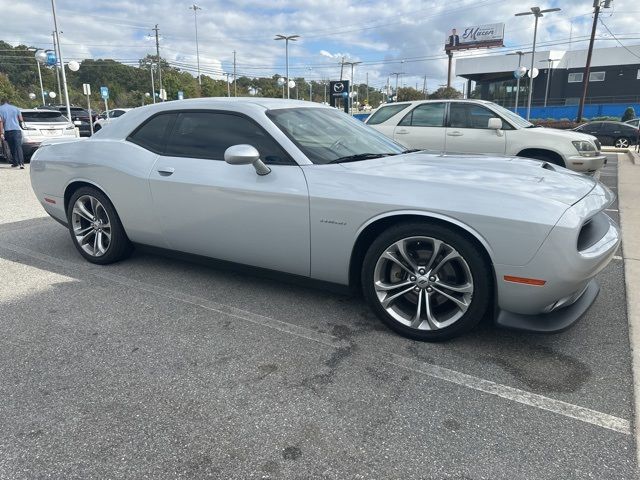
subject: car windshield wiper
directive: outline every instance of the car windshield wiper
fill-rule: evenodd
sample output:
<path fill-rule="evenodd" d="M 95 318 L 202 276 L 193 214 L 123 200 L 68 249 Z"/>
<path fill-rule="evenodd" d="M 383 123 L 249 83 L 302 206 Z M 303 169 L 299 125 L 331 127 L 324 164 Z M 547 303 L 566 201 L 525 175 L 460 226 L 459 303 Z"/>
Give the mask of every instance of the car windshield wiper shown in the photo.
<path fill-rule="evenodd" d="M 347 156 L 341 157 L 328 162 L 330 164 L 350 162 L 379 158 L 388 156 L 397 155 L 394 153 L 377 153 L 379 154 L 371 153 L 361 153 L 363 154 L 358 154 Z"/>

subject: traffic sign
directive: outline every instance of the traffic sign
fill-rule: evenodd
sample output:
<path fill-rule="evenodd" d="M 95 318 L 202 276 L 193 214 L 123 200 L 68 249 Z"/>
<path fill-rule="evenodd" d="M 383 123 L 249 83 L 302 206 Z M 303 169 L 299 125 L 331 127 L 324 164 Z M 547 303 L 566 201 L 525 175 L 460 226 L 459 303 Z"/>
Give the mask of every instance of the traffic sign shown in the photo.
<path fill-rule="evenodd" d="M 91 93 L 90 84 L 86 83 L 84 83 L 83 86 L 83 93 L 86 95 L 90 95 Z"/>
<path fill-rule="evenodd" d="M 109 91 L 108 87 L 104 86 L 100 86 L 100 91 L 102 99 L 107 100 L 109 99 Z"/>
<path fill-rule="evenodd" d="M 178 96 L 178 100 L 183 100 L 184 98 L 184 92 L 182 91 L 178 91 L 177 96 Z"/>

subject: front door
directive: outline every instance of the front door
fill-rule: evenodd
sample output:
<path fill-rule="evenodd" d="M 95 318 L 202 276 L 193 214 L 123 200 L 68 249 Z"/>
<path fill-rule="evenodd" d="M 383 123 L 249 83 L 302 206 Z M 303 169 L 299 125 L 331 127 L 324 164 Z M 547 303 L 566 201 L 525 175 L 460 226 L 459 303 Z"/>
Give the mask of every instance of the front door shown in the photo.
<path fill-rule="evenodd" d="M 503 130 L 498 131 L 488 128 L 488 122 L 490 118 L 499 117 L 496 113 L 480 105 L 462 102 L 451 102 L 448 123 L 446 130 L 445 143 L 446 153 L 503 154 L 506 148 L 506 129 L 510 127 L 503 120 Z"/>
<path fill-rule="evenodd" d="M 227 112 L 199 111 L 188 111 L 178 114 L 163 154 L 159 156 L 150 174 L 150 186 L 157 217 L 168 245 L 175 250 L 307 276 L 310 268 L 309 197 L 303 172 L 267 132 L 249 118 Z M 251 165 L 230 165 L 223 160 L 226 148 L 237 144 L 250 144 L 257 148 L 263 160 L 272 169 L 269 174 L 260 177 Z"/>

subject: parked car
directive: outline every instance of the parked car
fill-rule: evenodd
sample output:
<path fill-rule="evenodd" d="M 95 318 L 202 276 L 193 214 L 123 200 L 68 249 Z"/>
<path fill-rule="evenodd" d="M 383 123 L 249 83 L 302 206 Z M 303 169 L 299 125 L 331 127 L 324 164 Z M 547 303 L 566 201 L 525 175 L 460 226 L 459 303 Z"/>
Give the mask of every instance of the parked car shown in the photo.
<path fill-rule="evenodd" d="M 21 109 L 21 113 L 24 121 L 24 128 L 22 132 L 23 141 L 22 146 L 25 160 L 28 161 L 44 140 L 48 140 L 54 138 L 74 138 L 78 137 L 75 125 L 59 112 L 54 110 Z"/>
<path fill-rule="evenodd" d="M 107 112 L 103 112 L 96 121 L 94 125 L 94 131 L 98 131 L 107 124 L 119 118 L 127 112 L 133 109 L 131 108 L 116 108 L 109 111 L 107 116 Z"/>
<path fill-rule="evenodd" d="M 46 211 L 68 229 L 77 251 L 90 263 L 107 264 L 126 258 L 134 244 L 144 244 L 361 288 L 373 311 L 391 328 L 406 336 L 422 340 L 444 339 L 470 330 L 486 313 L 502 326 L 548 332 L 567 328 L 589 308 L 599 289 L 592 278 L 608 264 L 621 242 L 618 227 L 603 211 L 615 200 L 612 192 L 594 179 L 550 164 L 524 158 L 413 153 L 369 127 L 336 109 L 311 103 L 277 99 L 203 98 L 151 105 L 131 111 L 89 141 L 45 146 L 32 159 L 31 180 L 34 192 Z"/>
<path fill-rule="evenodd" d="M 408 102 L 392 103 L 381 106 L 366 120 L 367 124 L 408 148 L 415 149 L 425 149 L 448 153 L 472 153 L 514 155 L 541 160 L 580 172 L 593 173 L 606 164 L 606 156 L 600 153 L 600 145 L 595 138 L 579 133 L 535 126 L 518 115 L 494 103 L 480 100 L 428 100 Z"/>
<path fill-rule="evenodd" d="M 70 110 L 71 112 L 71 120 L 74 122 L 80 122 L 82 123 L 76 124 L 79 128 L 80 132 L 80 136 L 85 137 L 91 136 L 90 123 L 91 119 L 91 115 L 89 111 L 81 107 L 71 106 Z M 57 106 L 47 107 L 48 108 L 52 108 L 60 111 L 63 115 L 67 116 L 67 110 L 66 105 L 55 105 Z M 98 118 L 96 114 L 93 119 L 94 123 Z"/>
<path fill-rule="evenodd" d="M 614 146 L 618 148 L 626 148 L 637 143 L 638 135 L 638 128 L 622 122 L 612 121 L 596 121 L 583 124 L 575 128 L 574 131 L 586 133 L 596 137 L 600 141 L 602 145 L 609 146 Z"/>
<path fill-rule="evenodd" d="M 636 128 L 640 128 L 640 118 L 637 118 L 626 121 L 625 123 L 630 125 Z"/>

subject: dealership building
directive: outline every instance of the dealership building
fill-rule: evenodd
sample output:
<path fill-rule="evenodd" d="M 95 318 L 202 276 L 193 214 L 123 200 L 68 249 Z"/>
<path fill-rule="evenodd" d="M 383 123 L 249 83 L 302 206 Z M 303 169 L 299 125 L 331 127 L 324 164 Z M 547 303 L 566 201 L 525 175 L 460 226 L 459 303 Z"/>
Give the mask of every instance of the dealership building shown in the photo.
<path fill-rule="evenodd" d="M 591 116 L 612 114 L 617 115 L 619 110 L 631 105 L 640 110 L 640 45 L 625 47 L 602 48 L 593 50 L 586 103 L 591 112 Z M 534 66 L 539 69 L 539 74 L 534 79 L 532 98 L 532 107 L 543 107 L 547 96 L 546 104 L 550 108 L 540 111 L 540 116 L 555 117 L 559 115 L 570 117 L 575 110 L 582 93 L 583 79 L 587 54 L 587 50 L 576 50 L 570 51 L 550 50 L 535 52 Z M 516 88 L 517 82 L 513 73 L 518 68 L 519 55 L 459 56 L 455 62 L 455 75 L 467 79 L 467 91 L 473 91 L 474 97 L 493 101 L 509 108 L 515 108 Z M 529 78 L 525 77 L 520 80 L 519 109 L 521 113 L 527 102 Z M 531 53 L 522 55 L 521 65 L 529 69 L 531 65 Z M 589 112 L 585 111 L 585 116 L 590 117 Z M 612 109 L 608 107 L 614 105 L 618 107 Z M 472 90 L 472 81 L 476 85 Z"/>

